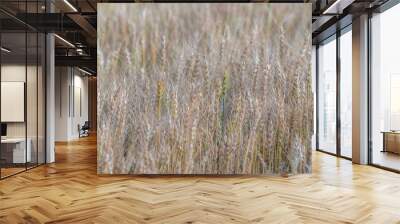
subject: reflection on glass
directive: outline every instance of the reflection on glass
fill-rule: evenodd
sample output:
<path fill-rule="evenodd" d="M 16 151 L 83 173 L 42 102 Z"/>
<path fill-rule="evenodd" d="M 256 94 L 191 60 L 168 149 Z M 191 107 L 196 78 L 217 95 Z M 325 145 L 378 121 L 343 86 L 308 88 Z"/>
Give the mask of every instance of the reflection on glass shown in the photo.
<path fill-rule="evenodd" d="M 312 149 L 315 150 L 316 150 L 316 111 L 316 62 L 316 48 L 313 44 L 312 49 L 312 82 L 313 100 L 313 104 L 314 108 L 313 113 L 313 127 L 312 144 Z"/>
<path fill-rule="evenodd" d="M 27 97 L 26 101 L 27 105 L 26 109 L 27 111 L 27 139 L 28 149 L 30 149 L 30 160 L 27 164 L 28 169 L 37 165 L 37 110 L 37 87 L 38 65 L 37 67 L 38 59 L 38 51 L 37 47 L 38 43 L 38 36 L 36 32 L 28 32 L 27 35 L 28 52 L 27 63 L 27 80 L 26 84 L 27 92 Z"/>
<path fill-rule="evenodd" d="M 372 140 L 373 146 L 372 163 L 393 169 L 400 170 L 400 132 L 395 132 L 400 130 L 400 65 L 399 61 L 400 43 L 400 30 L 393 27 L 398 27 L 398 21 L 400 21 L 400 5 L 397 5 L 382 13 L 375 15 L 372 19 L 372 74 L 372 78 L 371 82 L 372 88 L 372 120 Z"/>
<path fill-rule="evenodd" d="M 26 83 L 26 37 L 25 33 L 2 33 L 1 38 L 2 47 L 9 49 L 9 52 L 2 51 L 1 64 L 1 122 L 2 126 L 1 153 L 1 161 L 2 166 L 1 173 L 2 177 L 8 176 L 26 170 L 26 162 L 29 162 L 31 158 L 31 152 L 29 146 L 26 141 L 25 99 Z"/>
<path fill-rule="evenodd" d="M 390 124 L 391 130 L 400 130 L 400 102 L 399 98 L 400 94 L 400 73 L 398 74 L 391 74 L 390 87 L 390 120 Z"/>
<path fill-rule="evenodd" d="M 341 71 L 340 86 L 340 109 L 341 131 L 341 155 L 347 157 L 352 158 L 352 34 L 351 30 L 341 35 L 340 40 L 340 67 Z"/>
<path fill-rule="evenodd" d="M 0 57 L 1 75 L 1 108 L 1 129 L 2 137 L 0 147 L 0 179 L 36 166 L 45 163 L 45 68 L 45 57 L 46 59 L 45 46 L 46 42 L 44 34 L 28 27 L 5 14 L 0 11 L 0 17 L 5 21 L 13 22 L 13 30 L 0 29 L 1 59 Z M 0 1 L 0 6 L 6 7 L 10 9 L 18 12 L 20 16 L 24 13 L 43 13 L 45 9 L 45 0 L 36 0 L 34 1 Z"/>
<path fill-rule="evenodd" d="M 318 111 L 319 122 L 318 123 L 319 130 L 318 137 L 319 149 L 332 153 L 336 153 L 336 41 L 335 39 L 323 45 L 320 45 L 318 49 L 319 76 L 318 87 L 319 100 Z"/>
<path fill-rule="evenodd" d="M 37 113 L 38 117 L 38 134 L 37 139 L 38 155 L 37 159 L 39 164 L 45 163 L 45 72 L 44 68 L 45 66 L 45 56 L 46 58 L 45 49 L 45 35 L 40 33 L 39 32 L 38 39 L 39 37 L 38 44 L 38 74 L 37 78 L 38 86 L 37 85 L 38 93 L 38 97 L 37 99 L 38 103 L 37 107 L 38 109 Z"/>

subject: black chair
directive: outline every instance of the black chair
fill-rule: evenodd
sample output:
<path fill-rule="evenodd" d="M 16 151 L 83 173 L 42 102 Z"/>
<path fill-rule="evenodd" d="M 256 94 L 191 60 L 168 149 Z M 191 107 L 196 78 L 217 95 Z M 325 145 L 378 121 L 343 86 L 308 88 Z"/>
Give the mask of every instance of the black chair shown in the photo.
<path fill-rule="evenodd" d="M 79 134 L 79 138 L 83 137 L 87 137 L 89 134 L 90 125 L 89 121 L 85 121 L 84 125 L 80 127 L 80 125 L 78 125 Z"/>

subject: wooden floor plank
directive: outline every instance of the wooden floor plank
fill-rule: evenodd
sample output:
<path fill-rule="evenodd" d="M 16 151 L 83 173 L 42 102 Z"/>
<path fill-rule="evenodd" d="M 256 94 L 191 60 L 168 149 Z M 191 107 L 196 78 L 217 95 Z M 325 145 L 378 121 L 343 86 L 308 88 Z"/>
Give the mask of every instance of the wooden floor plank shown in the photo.
<path fill-rule="evenodd" d="M 0 223 L 400 223 L 400 175 L 368 166 L 355 165 L 348 161 L 318 152 L 313 153 L 313 174 L 288 177 L 264 177 L 226 176 L 222 177 L 192 176 L 181 177 L 177 176 L 98 176 L 96 172 L 96 137 L 92 137 L 56 145 L 56 163 L 40 167 L 0 181 Z"/>

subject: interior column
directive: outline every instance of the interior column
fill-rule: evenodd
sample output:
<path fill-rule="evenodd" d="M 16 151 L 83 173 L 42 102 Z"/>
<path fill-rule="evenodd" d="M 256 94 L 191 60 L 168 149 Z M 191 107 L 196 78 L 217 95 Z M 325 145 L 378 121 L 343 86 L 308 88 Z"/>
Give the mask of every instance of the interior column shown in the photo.
<path fill-rule="evenodd" d="M 352 53 L 353 51 L 352 60 L 352 71 L 353 75 L 352 80 L 352 139 L 352 162 L 359 164 L 368 164 L 368 15 L 365 14 L 353 19 L 352 30 L 353 31 L 352 38 Z"/>

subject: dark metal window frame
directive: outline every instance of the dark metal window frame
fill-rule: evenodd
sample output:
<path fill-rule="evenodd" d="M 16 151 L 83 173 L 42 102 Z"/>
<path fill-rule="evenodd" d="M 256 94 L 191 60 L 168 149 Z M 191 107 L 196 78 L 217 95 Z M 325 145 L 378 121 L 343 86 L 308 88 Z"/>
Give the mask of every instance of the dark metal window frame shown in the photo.
<path fill-rule="evenodd" d="M 340 110 L 341 96 L 340 98 L 341 91 L 340 87 L 341 83 L 341 70 L 340 59 L 341 61 L 340 54 L 340 38 L 344 33 L 351 32 L 351 28 L 352 22 L 350 24 L 338 30 L 333 34 L 325 39 L 319 42 L 316 46 L 316 55 L 315 59 L 316 67 L 316 110 L 316 139 L 315 137 L 316 143 L 316 151 L 322 152 L 331 155 L 335 156 L 349 160 L 352 160 L 352 158 L 345 156 L 341 154 L 341 123 Z M 327 43 L 331 41 L 336 41 L 336 153 L 329 152 L 319 147 L 319 102 L 320 104 L 319 95 L 319 48 L 322 43 Z"/>

